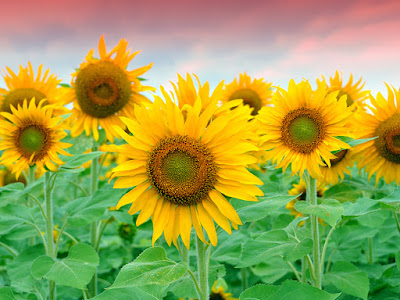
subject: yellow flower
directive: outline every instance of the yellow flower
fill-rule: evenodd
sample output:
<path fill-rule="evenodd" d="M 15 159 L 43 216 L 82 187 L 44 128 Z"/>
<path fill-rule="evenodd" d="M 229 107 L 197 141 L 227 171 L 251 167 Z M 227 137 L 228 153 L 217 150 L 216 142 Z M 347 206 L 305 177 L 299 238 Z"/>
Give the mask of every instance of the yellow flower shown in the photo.
<path fill-rule="evenodd" d="M 224 286 L 222 284 L 218 284 L 218 281 L 215 281 L 211 289 L 210 300 L 218 300 L 216 299 L 225 300 L 238 300 L 238 298 L 234 298 L 231 293 L 226 293 L 225 290 Z"/>
<path fill-rule="evenodd" d="M 198 77 L 194 74 L 193 74 L 197 81 L 198 85 L 198 91 L 197 91 L 192 78 L 189 73 L 186 76 L 186 81 L 182 76 L 178 74 L 178 83 L 176 84 L 172 82 L 171 83 L 174 89 L 177 103 L 180 109 L 185 109 L 185 105 L 193 106 L 198 96 L 202 99 L 202 104 L 203 106 L 202 111 L 206 109 L 215 99 L 220 97 L 222 92 L 223 86 L 223 82 L 220 82 L 214 90 L 210 96 L 210 91 L 209 84 L 207 81 L 203 86 Z M 165 93 L 165 92 L 162 88 L 162 92 Z M 174 96 L 174 94 L 171 95 Z"/>
<path fill-rule="evenodd" d="M 78 70 L 72 74 L 71 88 L 67 88 L 63 96 L 73 102 L 74 106 L 71 117 L 71 136 L 79 136 L 84 130 L 87 136 L 93 131 L 93 136 L 96 141 L 99 139 L 98 127 L 104 128 L 106 132 L 106 138 L 112 142 L 118 135 L 113 128 L 113 125 L 125 126 L 118 117 L 125 116 L 130 118 L 134 118 L 134 105 L 144 102 L 151 102 L 139 92 L 155 90 L 151 87 L 143 86 L 137 77 L 143 74 L 151 68 L 152 64 L 130 71 L 126 70 L 129 63 L 139 51 L 131 54 L 131 50 L 127 50 L 127 42 L 122 39 L 111 51 L 107 53 L 104 39 L 102 35 L 99 42 L 99 59 L 93 57 L 93 48 L 88 54 Z"/>
<path fill-rule="evenodd" d="M 354 149 L 344 149 L 335 154 L 336 158 L 330 161 L 331 167 L 323 166 L 321 168 L 322 175 L 322 179 L 325 184 L 331 184 L 336 185 L 339 181 L 344 179 L 344 174 L 350 175 L 350 170 L 348 169 L 353 167 L 356 160 L 356 155 L 354 155 Z"/>
<path fill-rule="evenodd" d="M 18 75 L 13 72 L 10 68 L 6 67 L 8 73 L 3 78 L 7 86 L 8 90 L 4 89 L 0 89 L 0 111 L 11 113 L 11 105 L 16 108 L 19 104 L 22 106 L 25 99 L 29 101 L 35 97 L 37 106 L 42 99 L 46 99 L 45 104 L 49 104 L 56 105 L 53 110 L 56 115 L 62 114 L 68 111 L 67 109 L 62 107 L 63 104 L 60 98 L 58 84 L 62 81 L 53 74 L 49 75 L 50 70 L 48 69 L 42 74 L 43 65 L 39 66 L 36 76 L 35 76 L 34 71 L 30 62 L 28 62 L 28 67 L 24 68 L 20 65 Z"/>
<path fill-rule="evenodd" d="M 286 208 L 290 211 L 290 215 L 295 216 L 295 218 L 301 217 L 304 215 L 303 214 L 299 212 L 294 208 L 295 204 L 299 201 L 306 201 L 306 185 L 305 181 L 301 179 L 299 183 L 297 184 L 293 184 L 293 188 L 292 189 L 288 191 L 289 195 L 296 195 L 301 194 L 298 198 L 287 203 Z M 317 196 L 319 197 L 323 197 L 324 193 L 327 189 L 324 184 L 323 182 L 317 181 Z M 319 222 L 323 224 L 323 220 L 319 219 Z M 301 226 L 305 223 L 303 222 L 302 222 L 298 224 Z"/>
<path fill-rule="evenodd" d="M 379 92 L 376 99 L 370 95 L 371 107 L 372 115 L 363 111 L 359 111 L 355 116 L 359 123 L 358 130 L 359 138 L 365 138 L 378 137 L 378 138 L 355 147 L 356 154 L 360 157 L 357 165 L 360 169 L 364 167 L 367 173 L 369 173 L 368 180 L 372 175 L 376 173 L 376 184 L 382 176 L 387 184 L 395 181 L 397 185 L 400 183 L 400 92 L 394 89 L 392 90 L 387 84 L 388 96 L 387 101 Z"/>
<path fill-rule="evenodd" d="M 335 137 L 340 136 L 350 136 L 348 125 L 353 114 L 351 109 L 347 107 L 345 95 L 338 100 L 336 98 L 338 92 L 326 93 L 326 89 L 321 85 L 314 92 L 308 82 L 304 81 L 298 84 L 291 80 L 287 92 L 279 87 L 272 100 L 275 107 L 263 107 L 256 118 L 260 123 L 259 132 L 262 136 L 262 148 L 266 150 L 266 158 L 277 164 L 277 168 L 283 168 L 283 172 L 291 163 L 292 174 L 300 173 L 301 178 L 305 169 L 315 178 L 320 178 L 322 174 L 319 166 L 324 166 L 326 161 L 330 168 L 330 161 L 337 157 L 330 152 L 351 147 Z"/>
<path fill-rule="evenodd" d="M 166 93 L 165 102 L 156 95 L 154 104 L 147 107 L 135 107 L 136 119 L 121 118 L 133 135 L 128 135 L 122 128 L 114 127 L 128 144 L 120 146 L 115 146 L 116 150 L 130 158 L 127 162 L 122 163 L 113 170 L 112 178 L 118 177 L 113 188 L 123 188 L 136 187 L 121 198 L 117 205 L 118 209 L 127 204 L 132 204 L 128 213 L 133 214 L 141 211 L 137 219 L 137 226 L 142 225 L 151 215 L 153 224 L 153 244 L 163 233 L 168 244 L 175 243 L 180 235 L 186 247 L 189 248 L 192 225 L 201 241 L 206 242 L 202 227 L 206 230 L 212 245 L 218 244 L 214 221 L 227 232 L 231 234 L 231 223 L 234 228 L 241 224 L 238 214 L 224 195 L 248 201 L 257 201 L 256 196 L 262 196 L 262 192 L 255 184 L 262 185 L 262 181 L 245 169 L 245 165 L 256 162 L 254 158 L 245 153 L 258 149 L 254 145 L 244 140 L 249 116 L 236 109 L 217 118 L 210 123 L 210 119 L 218 108 L 216 100 L 202 112 L 201 98 L 197 97 L 193 107 L 188 105 L 185 119 L 182 112 Z"/>
<path fill-rule="evenodd" d="M 369 90 L 362 90 L 366 82 L 362 83 L 362 77 L 357 82 L 353 84 L 353 76 L 351 73 L 349 80 L 345 86 L 343 82 L 342 73 L 337 72 L 336 70 L 335 77 L 330 77 L 330 82 L 329 86 L 326 82 L 324 77 L 322 80 L 317 79 L 317 85 L 322 84 L 328 87 L 328 93 L 336 91 L 340 91 L 337 97 L 338 99 L 345 94 L 347 97 L 347 106 L 354 108 L 359 107 L 364 110 L 366 105 L 364 100 L 368 99 Z"/>
<path fill-rule="evenodd" d="M 256 115 L 262 107 L 266 105 L 271 103 L 272 93 L 272 83 L 265 82 L 263 78 L 258 79 L 254 79 L 251 82 L 251 77 L 245 73 L 239 75 L 239 82 L 236 78 L 229 84 L 225 85 L 225 89 L 222 96 L 222 101 L 226 102 L 237 99 L 242 99 L 244 104 L 252 108 L 252 115 Z"/>
<path fill-rule="evenodd" d="M 60 165 L 64 163 L 58 158 L 58 153 L 65 155 L 70 155 L 62 149 L 72 146 L 59 141 L 68 134 L 63 131 L 61 123 L 62 117 L 52 117 L 53 110 L 51 105 L 43 106 L 44 99 L 36 106 L 35 99 L 31 99 L 28 107 L 27 101 L 24 101 L 23 106 L 18 105 L 18 109 L 11 107 L 12 114 L 6 112 L 0 113 L 6 120 L 0 120 L 0 150 L 4 150 L 0 159 L 0 163 L 10 166 L 18 179 L 22 171 L 33 165 L 37 165 L 37 172 L 45 172 L 45 167 L 52 171 L 57 171 L 56 164 Z"/>
<path fill-rule="evenodd" d="M 24 176 L 22 176 L 17 179 L 14 173 L 13 175 L 11 172 L 8 168 L 3 168 L 1 169 L 0 170 L 0 187 L 13 183 L 20 182 L 26 185 L 26 180 Z"/>

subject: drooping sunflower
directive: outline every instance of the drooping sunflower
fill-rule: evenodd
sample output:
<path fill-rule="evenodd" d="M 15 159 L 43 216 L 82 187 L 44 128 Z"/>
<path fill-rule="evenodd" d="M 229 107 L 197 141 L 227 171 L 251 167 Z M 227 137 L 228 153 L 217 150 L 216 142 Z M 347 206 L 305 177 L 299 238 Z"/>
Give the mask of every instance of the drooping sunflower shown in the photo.
<path fill-rule="evenodd" d="M 252 111 L 252 115 L 256 115 L 262 107 L 266 105 L 271 103 L 272 93 L 273 95 L 272 87 L 272 83 L 265 82 L 263 78 L 257 79 L 253 79 L 245 73 L 239 75 L 239 82 L 236 77 L 231 83 L 225 85 L 225 88 L 221 100 L 224 102 L 226 102 L 237 99 L 242 99 L 244 104 L 249 106 L 253 109 Z"/>
<path fill-rule="evenodd" d="M 0 158 L 0 163 L 9 166 L 18 178 L 22 171 L 26 169 L 30 166 L 36 165 L 38 172 L 45 172 L 45 167 L 52 171 L 57 171 L 57 165 L 62 165 L 63 161 L 58 156 L 57 154 L 70 155 L 62 149 L 70 147 L 72 145 L 65 143 L 59 141 L 68 134 L 63 131 L 61 123 L 62 117 L 52 117 L 53 109 L 50 105 L 44 105 L 45 100 L 40 101 L 37 106 L 33 97 L 30 102 L 24 101 L 23 106 L 18 105 L 18 110 L 11 106 L 12 114 L 5 112 L 0 114 L 7 120 L 0 120 L 0 150 L 5 150 Z"/>
<path fill-rule="evenodd" d="M 13 72 L 9 67 L 6 67 L 7 71 L 3 77 L 8 89 L 9 90 L 0 88 L 0 111 L 11 113 L 11 105 L 16 108 L 19 104 L 22 106 L 25 99 L 29 101 L 34 97 L 37 105 L 44 99 L 46 99 L 45 104 L 50 104 L 55 105 L 53 110 L 56 115 L 60 115 L 68 110 L 62 107 L 63 103 L 61 97 L 60 99 L 58 84 L 62 81 L 53 74 L 49 75 L 50 71 L 48 68 L 42 75 L 43 65 L 39 66 L 36 76 L 32 66 L 30 62 L 28 62 L 28 66 L 24 68 L 20 64 L 18 75 Z"/>
<path fill-rule="evenodd" d="M 357 165 L 360 169 L 364 167 L 369 176 L 367 177 L 370 179 L 372 175 L 376 173 L 376 184 L 382 176 L 387 184 L 395 181 L 397 185 L 400 183 L 400 92 L 386 85 L 388 92 L 387 101 L 380 92 L 378 93 L 376 99 L 370 95 L 371 107 L 369 107 L 373 114 L 372 115 L 364 111 L 359 111 L 355 116 L 359 124 L 359 138 L 366 138 L 379 137 L 375 139 L 357 146 L 355 148 L 356 153 L 360 158 Z"/>
<path fill-rule="evenodd" d="M 320 178 L 322 174 L 319 166 L 331 166 L 330 161 L 337 157 L 330 152 L 351 147 L 335 137 L 340 136 L 351 136 L 348 125 L 353 115 L 352 109 L 347 107 L 345 95 L 337 100 L 338 91 L 327 94 L 324 86 L 320 84 L 314 92 L 307 80 L 297 84 L 291 79 L 287 92 L 281 88 L 275 93 L 272 100 L 274 107 L 263 107 L 256 118 L 259 122 L 259 133 L 262 137 L 262 148 L 266 150 L 265 157 L 277 164 L 277 168 L 283 168 L 283 172 L 291 163 L 292 174 L 300 173 L 301 178 L 306 168 L 313 178 Z"/>
<path fill-rule="evenodd" d="M 216 281 L 213 285 L 211 289 L 210 300 L 238 300 L 238 298 L 234 298 L 231 293 L 227 293 L 226 290 L 223 285 Z"/>
<path fill-rule="evenodd" d="M 189 249 L 192 224 L 200 240 L 206 242 L 202 227 L 206 230 L 212 245 L 218 244 L 214 221 L 230 234 L 232 225 L 235 229 L 241 222 L 235 210 L 225 196 L 232 197 L 248 201 L 257 201 L 256 196 L 264 195 L 256 185 L 261 185 L 262 181 L 243 167 L 256 161 L 246 152 L 256 150 L 255 146 L 243 139 L 250 114 L 242 114 L 241 110 L 233 110 L 209 122 L 217 109 L 217 100 L 202 112 L 201 98 L 197 97 L 194 106 L 188 106 L 185 119 L 182 112 L 169 96 L 165 94 L 165 102 L 156 95 L 154 103 L 148 107 L 135 107 L 136 120 L 125 118 L 121 118 L 133 136 L 127 134 L 123 129 L 116 126 L 116 130 L 128 144 L 116 147 L 118 152 L 125 155 L 130 159 L 114 168 L 112 178 L 118 177 L 113 188 L 123 188 L 136 187 L 121 198 L 117 205 L 117 209 L 127 204 L 132 204 L 128 212 L 133 215 L 141 210 L 136 223 L 138 227 L 151 216 L 153 225 L 153 245 L 163 232 L 168 245 L 172 242 L 176 245 L 177 237 L 181 236 L 185 246 Z"/>
<path fill-rule="evenodd" d="M 289 196 L 290 195 L 296 195 L 300 194 L 300 195 L 297 199 L 292 200 L 286 204 L 286 209 L 290 210 L 290 215 L 295 216 L 295 218 L 301 217 L 304 215 L 303 214 L 299 212 L 294 208 L 295 204 L 299 201 L 306 201 L 306 185 L 305 181 L 301 179 L 299 183 L 297 184 L 293 184 L 293 188 L 288 191 Z M 317 181 L 317 197 L 322 197 L 327 189 L 322 181 Z"/>
<path fill-rule="evenodd" d="M 334 184 L 332 185 L 338 184 L 339 180 L 343 180 L 345 175 L 346 174 L 350 175 L 350 168 L 352 168 L 357 158 L 354 154 L 354 149 L 350 148 L 351 149 L 346 149 L 342 150 L 335 154 L 336 158 L 330 161 L 331 167 L 325 166 L 321 166 L 322 180 L 325 184 Z"/>
<path fill-rule="evenodd" d="M 26 185 L 26 181 L 25 177 L 22 176 L 17 179 L 16 178 L 15 174 L 12 174 L 10 170 L 8 168 L 4 167 L 0 169 L 0 187 L 13 183 L 18 182 L 20 182 Z"/>
<path fill-rule="evenodd" d="M 146 91 L 154 91 L 154 88 L 142 85 L 138 77 L 148 71 L 152 66 L 152 64 L 133 70 L 127 70 L 127 67 L 130 62 L 140 51 L 132 53 L 127 48 L 128 42 L 123 39 L 108 53 L 103 36 L 99 40 L 99 59 L 93 57 L 94 51 L 90 50 L 80 67 L 72 76 L 71 84 L 72 88 L 67 88 L 64 96 L 69 101 L 73 101 L 74 106 L 71 117 L 72 126 L 71 131 L 71 136 L 79 136 L 84 130 L 87 136 L 93 131 L 93 136 L 97 141 L 99 137 L 98 127 L 105 129 L 107 139 L 112 142 L 118 135 L 113 128 L 113 124 L 124 128 L 124 125 L 118 117 L 125 116 L 130 118 L 134 118 L 134 105 L 144 102 L 150 103 L 149 99 L 139 93 Z"/>
<path fill-rule="evenodd" d="M 336 71 L 334 77 L 329 78 L 330 83 L 329 84 L 326 82 L 324 77 L 322 77 L 322 80 L 317 79 L 317 85 L 322 84 L 328 86 L 328 93 L 336 91 L 339 91 L 337 98 L 339 99 L 341 96 L 346 95 L 347 97 L 347 106 L 355 108 L 356 106 L 364 110 L 366 105 L 364 100 L 368 99 L 369 90 L 363 90 L 365 83 L 366 82 L 362 83 L 362 78 L 353 84 L 353 76 L 351 73 L 349 80 L 344 86 L 342 73 Z"/>

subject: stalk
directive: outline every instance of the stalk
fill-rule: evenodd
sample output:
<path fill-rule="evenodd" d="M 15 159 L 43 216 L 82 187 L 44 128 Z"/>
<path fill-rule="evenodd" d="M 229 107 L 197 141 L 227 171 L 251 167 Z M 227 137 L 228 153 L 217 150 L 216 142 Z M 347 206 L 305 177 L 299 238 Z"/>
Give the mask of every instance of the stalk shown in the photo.
<path fill-rule="evenodd" d="M 92 161 L 91 168 L 91 178 L 90 195 L 91 193 L 92 197 L 98 188 L 98 158 L 94 158 Z M 100 245 L 100 241 L 98 241 L 97 221 L 91 222 L 90 229 L 91 243 L 93 248 L 96 249 L 97 243 Z M 97 294 L 97 268 L 95 272 L 95 273 L 89 285 L 90 296 L 94 298 Z M 91 150 L 96 151 L 97 151 L 98 147 L 96 146 Z"/>
<path fill-rule="evenodd" d="M 207 251 L 208 246 L 202 242 L 198 237 L 197 239 L 197 260 L 199 277 L 199 281 L 200 289 L 201 293 L 199 293 L 199 300 L 208 300 L 209 298 L 208 276 L 208 268 L 209 262 L 208 258 Z"/>
<path fill-rule="evenodd" d="M 321 289 L 321 272 L 320 249 L 320 239 L 318 223 L 318 217 L 310 213 L 311 226 L 313 243 L 313 248 L 314 282 L 314 287 Z M 318 205 L 317 198 L 317 180 L 309 176 L 309 179 L 307 189 L 307 194 L 309 197 L 310 204 L 314 205 Z"/>
<path fill-rule="evenodd" d="M 26 177 L 27 181 L 27 186 L 31 185 L 34 182 L 35 178 L 35 168 L 34 166 L 30 166 L 28 170 L 28 176 Z M 31 237 L 29 240 L 29 245 L 31 246 L 35 245 L 35 241 L 36 239 L 35 237 Z M 30 198 L 28 194 L 28 207 L 33 207 L 33 203 L 31 198 Z"/>
<path fill-rule="evenodd" d="M 45 189 L 44 193 L 46 205 L 46 229 L 47 251 L 47 255 L 54 259 L 56 258 L 56 254 L 54 250 L 53 226 L 53 221 L 52 190 L 52 186 L 50 181 L 51 177 L 50 172 L 45 172 Z M 54 281 L 49 281 L 49 299 L 52 300 L 56 299 L 56 290 Z"/>

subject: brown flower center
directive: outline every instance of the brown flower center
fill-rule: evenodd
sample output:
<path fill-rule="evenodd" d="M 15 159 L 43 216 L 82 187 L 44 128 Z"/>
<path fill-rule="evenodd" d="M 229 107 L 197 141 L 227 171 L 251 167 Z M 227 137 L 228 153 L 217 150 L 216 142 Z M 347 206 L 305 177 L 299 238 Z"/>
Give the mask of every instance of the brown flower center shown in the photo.
<path fill-rule="evenodd" d="M 37 90 L 32 88 L 19 88 L 12 91 L 11 91 L 6 95 L 4 97 L 1 109 L 2 111 L 11 113 L 11 107 L 9 106 L 13 105 L 17 110 L 18 106 L 18 105 L 23 106 L 23 103 L 25 99 L 29 102 L 30 102 L 32 98 L 35 98 L 35 102 L 36 106 L 38 105 L 40 101 L 46 98 L 44 94 Z"/>
<path fill-rule="evenodd" d="M 164 199 L 174 204 L 189 205 L 202 201 L 213 187 L 216 181 L 216 172 L 217 168 L 211 153 L 200 140 L 194 139 L 187 136 L 175 135 L 175 136 L 164 138 L 152 149 L 148 163 L 147 168 L 151 184 Z"/>
<path fill-rule="evenodd" d="M 382 122 L 379 125 L 375 131 L 375 135 L 379 137 L 374 142 L 377 150 L 380 155 L 389 161 L 400 165 L 400 114 L 396 113 L 393 116 Z"/>
<path fill-rule="evenodd" d="M 90 64 L 79 71 L 75 82 L 76 86 L 75 90 L 78 103 L 84 112 L 96 118 L 104 118 L 114 114 L 121 110 L 129 101 L 132 93 L 131 88 L 131 84 L 126 73 L 120 67 L 109 61 L 99 61 L 101 62 Z"/>

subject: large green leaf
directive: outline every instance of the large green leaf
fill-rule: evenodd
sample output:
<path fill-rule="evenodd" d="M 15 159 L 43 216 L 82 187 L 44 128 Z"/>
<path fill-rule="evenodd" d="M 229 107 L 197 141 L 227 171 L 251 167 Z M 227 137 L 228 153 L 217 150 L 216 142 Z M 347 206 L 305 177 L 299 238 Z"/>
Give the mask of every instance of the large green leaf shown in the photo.
<path fill-rule="evenodd" d="M 4 287 L 0 288 L 0 299 L 3 300 L 15 300 L 14 294 L 13 293 L 10 287 Z"/>
<path fill-rule="evenodd" d="M 259 202 L 253 202 L 253 203 L 241 201 L 241 205 L 239 208 L 235 207 L 241 220 L 243 223 L 255 221 L 259 220 L 265 217 L 274 211 L 282 207 L 292 200 L 297 198 L 297 196 L 285 195 L 269 195 L 265 197 L 259 197 Z"/>
<path fill-rule="evenodd" d="M 367 198 L 359 198 L 355 203 L 347 202 L 342 204 L 342 205 L 344 209 L 343 216 L 346 217 L 355 217 L 364 215 L 380 210 L 380 204 L 375 200 Z"/>
<path fill-rule="evenodd" d="M 309 203 L 305 201 L 298 201 L 295 205 L 295 209 L 300 212 L 304 214 L 311 214 L 315 215 L 333 227 L 342 215 L 344 210 L 343 209 L 342 204 L 338 201 L 334 199 L 324 199 L 321 204 L 315 205 Z"/>
<path fill-rule="evenodd" d="M 32 264 L 32 274 L 34 277 L 39 279 L 43 277 L 49 280 L 56 282 L 56 284 L 74 287 L 80 289 L 86 289 L 86 285 L 89 283 L 95 272 L 96 267 L 99 263 L 99 258 L 95 250 L 90 246 L 82 243 L 72 246 L 67 257 L 62 260 L 55 260 L 47 256 L 38 257 Z"/>
<path fill-rule="evenodd" d="M 127 288 L 135 286 L 149 285 L 150 284 L 166 285 L 179 279 L 187 273 L 188 267 L 186 263 L 177 263 L 168 259 L 164 248 L 160 247 L 156 247 L 147 249 L 141 253 L 135 261 L 124 266 L 119 273 L 115 281 L 109 289 L 118 288 Z"/>
<path fill-rule="evenodd" d="M 65 208 L 69 215 L 68 222 L 71 226 L 83 226 L 89 224 L 94 221 L 102 217 L 106 209 L 117 204 L 119 200 L 126 191 L 125 189 L 102 189 L 96 191 L 94 195 L 77 199 L 68 203 Z"/>
<path fill-rule="evenodd" d="M 128 288 L 112 288 L 106 290 L 97 296 L 89 299 L 98 300 L 109 300 L 113 299 L 136 300 L 160 300 L 162 293 L 165 288 L 161 286 L 157 285 L 150 285 L 146 286 L 142 286 L 138 287 L 133 286 Z"/>
<path fill-rule="evenodd" d="M 266 298 L 269 300 L 283 300 L 281 299 L 309 300 L 313 299 L 317 300 L 333 300 L 337 298 L 340 294 L 331 294 L 311 286 L 308 284 L 304 284 L 297 281 L 287 280 L 281 286 L 270 298 Z"/>
<path fill-rule="evenodd" d="M 387 205 L 394 206 L 396 207 L 400 205 L 400 187 L 398 186 L 397 186 L 390 195 L 387 196 L 376 201 L 387 204 Z"/>
<path fill-rule="evenodd" d="M 278 290 L 280 290 L 278 286 L 269 285 L 259 284 L 247 289 L 240 294 L 239 300 L 263 300 L 270 299 L 271 296 Z"/>
<path fill-rule="evenodd" d="M 229 236 L 223 241 L 219 241 L 216 249 L 212 251 L 212 258 L 218 262 L 227 263 L 234 265 L 236 265 L 239 261 L 242 250 L 242 244 L 245 239 L 247 239 L 245 235 L 239 231 L 234 231 L 231 236 Z"/>
<path fill-rule="evenodd" d="M 252 272 L 257 276 L 261 278 L 262 282 L 268 284 L 272 284 L 287 274 L 292 272 L 292 270 L 287 263 L 280 257 L 276 256 L 270 258 L 264 262 L 257 265 L 251 268 Z"/>
<path fill-rule="evenodd" d="M 266 232 L 254 238 L 247 240 L 244 244 L 241 260 L 237 266 L 240 268 L 258 264 L 265 261 L 270 258 L 276 256 L 282 256 L 286 259 L 297 259 L 312 251 L 309 241 L 304 242 L 300 247 L 298 247 L 299 241 L 293 237 L 289 236 L 287 232 L 284 230 L 279 229 Z"/>
<path fill-rule="evenodd" d="M 364 272 L 359 270 L 356 266 L 349 262 L 345 261 L 335 262 L 332 269 L 329 273 L 325 274 L 324 279 L 327 283 L 333 284 L 336 288 L 345 293 L 350 295 L 364 299 L 368 299 L 369 285 L 369 280 L 367 274 Z"/>

